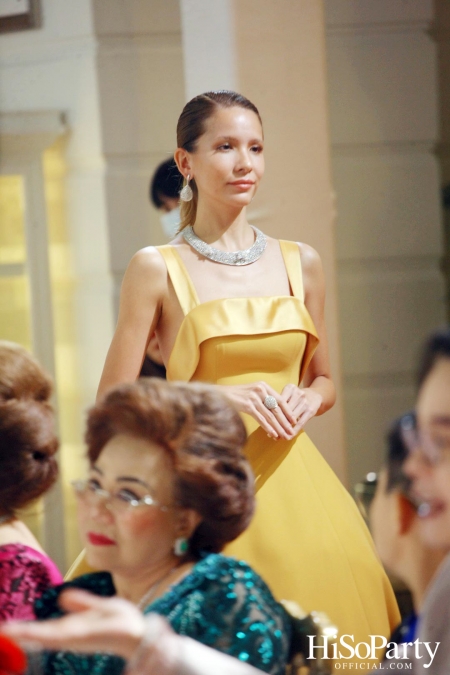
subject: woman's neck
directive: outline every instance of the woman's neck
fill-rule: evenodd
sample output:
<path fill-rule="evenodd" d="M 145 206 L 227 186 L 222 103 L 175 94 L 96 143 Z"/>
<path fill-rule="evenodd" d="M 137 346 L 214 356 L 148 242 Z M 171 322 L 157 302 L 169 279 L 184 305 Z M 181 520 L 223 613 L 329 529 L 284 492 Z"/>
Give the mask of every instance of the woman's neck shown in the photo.
<path fill-rule="evenodd" d="M 15 544 L 23 544 L 35 549 L 43 553 L 45 553 L 35 537 L 29 529 L 23 522 L 19 520 L 12 514 L 6 521 L 0 524 L 0 545 Z"/>
<path fill-rule="evenodd" d="M 219 211 L 210 208 L 199 200 L 194 228 L 195 233 L 200 239 L 221 249 L 230 251 L 246 249 L 252 245 L 254 241 L 254 233 L 247 221 L 245 207 L 238 209 L 226 209 L 224 208 Z"/>
<path fill-rule="evenodd" d="M 184 566 L 178 558 L 173 557 L 157 563 L 150 568 L 147 568 L 141 572 L 128 572 L 124 573 L 120 571 L 112 573 L 113 582 L 118 596 L 124 598 L 137 605 L 149 594 L 148 600 L 148 604 L 161 595 L 180 577 L 179 572 Z"/>

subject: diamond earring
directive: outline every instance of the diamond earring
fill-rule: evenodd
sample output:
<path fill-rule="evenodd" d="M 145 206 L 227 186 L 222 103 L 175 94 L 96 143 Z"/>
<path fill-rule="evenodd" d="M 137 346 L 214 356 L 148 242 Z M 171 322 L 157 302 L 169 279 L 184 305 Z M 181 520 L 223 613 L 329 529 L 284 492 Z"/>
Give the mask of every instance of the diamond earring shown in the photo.
<path fill-rule="evenodd" d="M 189 184 L 190 180 L 190 175 L 189 173 L 186 179 L 186 184 L 182 189 L 180 193 L 180 199 L 185 202 L 190 202 L 193 198 L 193 192 Z"/>

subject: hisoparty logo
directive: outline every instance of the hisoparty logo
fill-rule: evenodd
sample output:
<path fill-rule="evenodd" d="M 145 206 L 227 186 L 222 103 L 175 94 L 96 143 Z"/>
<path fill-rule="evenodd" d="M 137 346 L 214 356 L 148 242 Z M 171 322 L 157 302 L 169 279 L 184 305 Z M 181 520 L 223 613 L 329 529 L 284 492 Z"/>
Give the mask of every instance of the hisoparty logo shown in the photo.
<path fill-rule="evenodd" d="M 319 638 L 313 635 L 308 635 L 309 645 L 308 659 L 335 660 L 334 669 L 345 669 L 368 670 L 373 665 L 373 669 L 385 669 L 377 664 L 369 664 L 369 660 L 380 661 L 380 650 L 385 649 L 385 664 L 388 668 L 396 662 L 397 670 L 400 662 L 408 660 L 413 657 L 417 660 L 425 659 L 422 666 L 427 669 L 431 667 L 440 642 L 434 643 L 417 641 L 398 644 L 389 641 L 382 635 L 369 635 L 369 642 L 359 642 L 355 644 L 354 635 L 344 634 L 337 639 L 337 637 L 323 636 Z M 355 662 L 345 664 L 345 660 L 357 660 L 366 662 L 359 664 Z M 411 664 L 404 662 L 405 670 L 411 669 Z M 316 640 L 320 640 L 321 644 L 316 644 Z"/>

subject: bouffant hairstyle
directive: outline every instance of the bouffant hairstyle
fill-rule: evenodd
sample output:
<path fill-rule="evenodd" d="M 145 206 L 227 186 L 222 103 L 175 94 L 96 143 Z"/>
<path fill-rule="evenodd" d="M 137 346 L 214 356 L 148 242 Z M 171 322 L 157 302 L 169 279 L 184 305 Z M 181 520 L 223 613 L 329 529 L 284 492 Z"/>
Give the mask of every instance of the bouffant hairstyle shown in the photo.
<path fill-rule="evenodd" d="M 190 554 L 197 559 L 203 551 L 218 552 L 247 528 L 254 510 L 254 478 L 242 449 L 247 437 L 245 427 L 238 413 L 217 390 L 210 386 L 197 383 L 169 383 L 159 378 L 142 378 L 135 383 L 120 386 L 112 390 L 89 411 L 86 438 L 90 463 L 94 465 L 104 447 L 116 434 L 124 434 L 153 441 L 166 451 L 174 471 L 174 499 L 177 506 L 195 509 L 203 519 L 190 538 Z"/>
<path fill-rule="evenodd" d="M 42 495 L 55 481 L 59 470 L 54 456 L 58 448 L 58 441 L 56 436 L 53 410 L 49 402 L 52 391 L 52 381 L 32 356 L 21 346 L 10 342 L 0 341 L 0 512 L 13 515 L 15 511 Z"/>
<path fill-rule="evenodd" d="M 219 108 L 239 107 L 254 112 L 262 125 L 261 117 L 257 108 L 251 101 L 244 96 L 233 91 L 224 90 L 206 92 L 195 97 L 188 102 L 183 109 L 177 124 L 177 147 L 182 148 L 191 153 L 195 152 L 197 141 L 205 132 L 207 122 Z M 181 201 L 180 213 L 181 219 L 180 230 L 195 223 L 198 199 L 198 191 L 194 178 L 190 183 L 193 193 L 193 199 L 188 202 Z M 185 179 L 182 185 L 186 185 Z"/>

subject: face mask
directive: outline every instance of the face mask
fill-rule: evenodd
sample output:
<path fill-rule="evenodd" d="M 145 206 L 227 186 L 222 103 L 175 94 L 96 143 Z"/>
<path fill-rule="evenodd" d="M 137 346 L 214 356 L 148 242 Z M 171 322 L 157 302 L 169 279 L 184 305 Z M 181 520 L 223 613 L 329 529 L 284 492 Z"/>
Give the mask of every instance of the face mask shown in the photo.
<path fill-rule="evenodd" d="M 178 207 L 169 212 L 165 213 L 160 216 L 160 220 L 162 228 L 166 236 L 170 239 L 174 237 L 179 227 L 181 221 L 180 212 L 180 208 Z"/>

